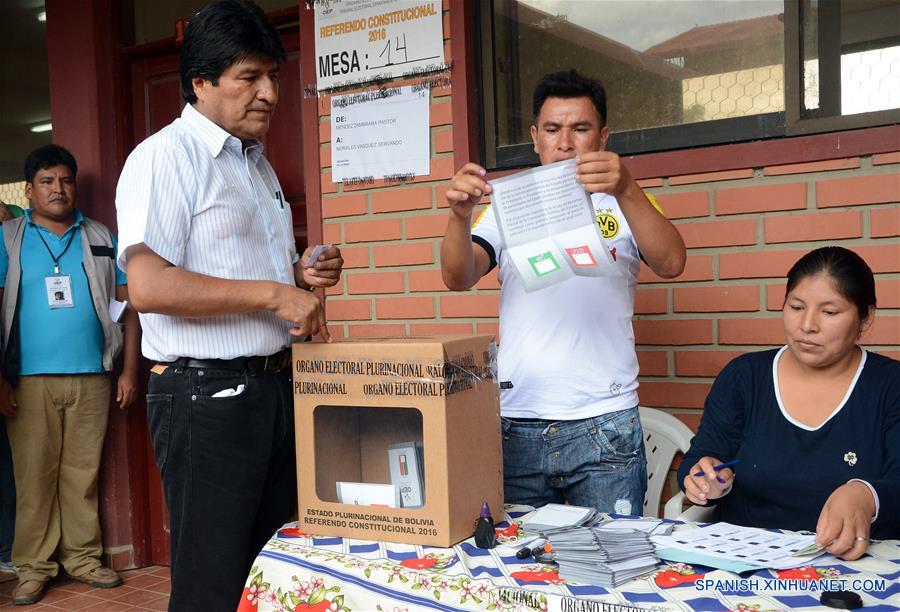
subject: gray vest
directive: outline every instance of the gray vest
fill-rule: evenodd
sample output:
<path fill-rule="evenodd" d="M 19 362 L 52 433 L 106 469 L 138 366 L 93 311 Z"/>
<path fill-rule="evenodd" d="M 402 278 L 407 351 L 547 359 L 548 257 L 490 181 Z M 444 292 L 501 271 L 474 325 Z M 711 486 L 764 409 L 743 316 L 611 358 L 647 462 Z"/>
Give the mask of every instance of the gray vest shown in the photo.
<path fill-rule="evenodd" d="M 88 281 L 93 305 L 103 331 L 104 343 L 102 362 L 104 370 L 111 372 L 114 360 L 123 346 L 123 334 L 121 326 L 109 317 L 109 298 L 115 296 L 116 279 L 115 268 L 115 251 L 110 232 L 102 223 L 85 217 L 80 227 L 83 254 L 82 263 Z M 23 216 L 2 223 L 3 238 L 9 261 L 5 288 L 0 306 L 0 320 L 2 324 L 3 362 L 8 363 L 9 340 L 13 332 L 21 274 L 21 248 L 28 217 Z"/>

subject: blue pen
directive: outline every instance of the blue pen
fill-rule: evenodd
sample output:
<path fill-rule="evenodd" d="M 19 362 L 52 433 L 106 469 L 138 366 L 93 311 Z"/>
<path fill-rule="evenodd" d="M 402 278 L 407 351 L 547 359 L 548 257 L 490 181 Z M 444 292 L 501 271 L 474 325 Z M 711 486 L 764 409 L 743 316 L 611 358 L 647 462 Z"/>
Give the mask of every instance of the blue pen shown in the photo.
<path fill-rule="evenodd" d="M 717 472 L 725 468 L 731 467 L 739 463 L 740 461 L 739 459 L 735 459 L 718 465 L 713 468 Z M 701 470 L 692 475 L 696 477 L 702 476 L 706 473 Z"/>

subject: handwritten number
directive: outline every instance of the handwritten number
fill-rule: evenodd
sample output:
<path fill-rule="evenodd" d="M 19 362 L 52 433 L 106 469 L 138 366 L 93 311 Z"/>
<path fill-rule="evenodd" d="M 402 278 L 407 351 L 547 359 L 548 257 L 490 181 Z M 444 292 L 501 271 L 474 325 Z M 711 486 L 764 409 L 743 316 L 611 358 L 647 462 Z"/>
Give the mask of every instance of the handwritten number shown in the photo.
<path fill-rule="evenodd" d="M 406 49 L 406 40 L 405 33 L 402 34 L 403 42 L 402 46 L 400 46 L 400 36 L 395 36 L 395 51 L 399 52 L 401 49 L 404 53 L 404 62 L 408 61 L 408 57 Z"/>

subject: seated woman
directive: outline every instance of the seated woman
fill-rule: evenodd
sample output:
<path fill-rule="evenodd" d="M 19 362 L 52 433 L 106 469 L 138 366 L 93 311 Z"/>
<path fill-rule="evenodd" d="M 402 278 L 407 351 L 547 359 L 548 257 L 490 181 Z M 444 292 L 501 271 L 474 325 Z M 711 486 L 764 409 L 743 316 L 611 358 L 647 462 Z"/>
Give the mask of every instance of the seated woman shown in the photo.
<path fill-rule="evenodd" d="M 742 355 L 724 367 L 709 393 L 698 432 L 679 470 L 678 479 L 689 500 L 698 505 L 717 503 L 716 519 L 744 526 L 816 531 L 816 542 L 845 559 L 856 559 L 866 551 L 870 536 L 877 538 L 900 538 L 900 362 L 857 347 L 856 342 L 873 321 L 876 301 L 873 273 L 864 261 L 852 251 L 839 247 L 824 247 L 806 254 L 789 271 L 782 315 L 787 343 L 783 348 Z M 733 459 L 740 461 L 733 469 L 713 470 L 714 466 Z"/>

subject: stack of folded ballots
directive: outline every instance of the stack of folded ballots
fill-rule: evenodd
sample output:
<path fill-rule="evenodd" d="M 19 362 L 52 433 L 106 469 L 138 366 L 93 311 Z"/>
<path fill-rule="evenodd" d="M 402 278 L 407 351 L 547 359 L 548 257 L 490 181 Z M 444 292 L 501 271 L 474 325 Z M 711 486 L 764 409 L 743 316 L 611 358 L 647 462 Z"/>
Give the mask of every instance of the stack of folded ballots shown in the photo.
<path fill-rule="evenodd" d="M 573 527 L 589 526 L 594 524 L 600 516 L 598 511 L 594 508 L 557 504 L 547 504 L 534 512 L 523 524 L 526 538 L 534 537 L 543 535 L 547 536 L 559 530 L 567 530 Z"/>
<path fill-rule="evenodd" d="M 560 579 L 612 588 L 653 570 L 659 561 L 648 534 L 638 530 L 577 527 L 548 533 L 551 552 L 543 557 L 558 563 Z"/>

